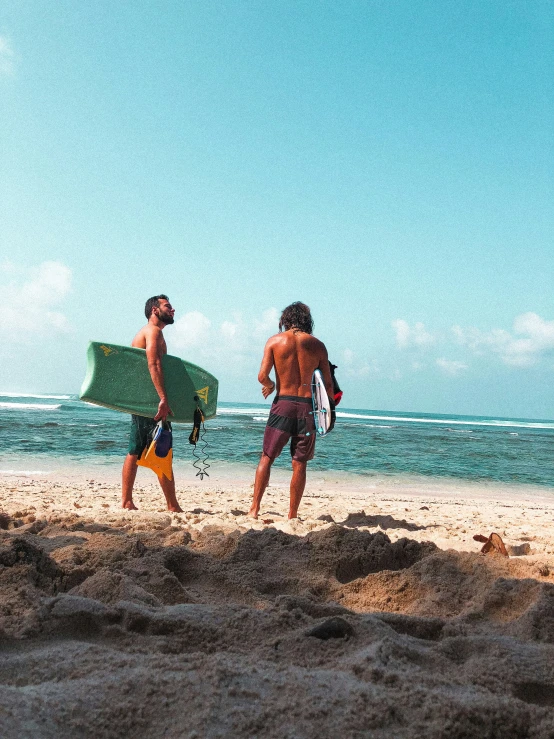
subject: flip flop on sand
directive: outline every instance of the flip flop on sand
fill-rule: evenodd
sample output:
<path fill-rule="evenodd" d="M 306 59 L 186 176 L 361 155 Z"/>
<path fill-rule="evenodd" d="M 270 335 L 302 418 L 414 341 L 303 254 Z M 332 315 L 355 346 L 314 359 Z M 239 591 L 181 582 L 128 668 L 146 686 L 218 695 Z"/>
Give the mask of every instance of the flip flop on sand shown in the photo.
<path fill-rule="evenodd" d="M 492 554 L 497 553 L 503 556 L 507 557 L 509 556 L 505 546 L 500 536 L 496 533 L 492 533 L 488 538 L 479 534 L 473 536 L 474 540 L 485 543 L 481 550 L 482 554 Z"/>

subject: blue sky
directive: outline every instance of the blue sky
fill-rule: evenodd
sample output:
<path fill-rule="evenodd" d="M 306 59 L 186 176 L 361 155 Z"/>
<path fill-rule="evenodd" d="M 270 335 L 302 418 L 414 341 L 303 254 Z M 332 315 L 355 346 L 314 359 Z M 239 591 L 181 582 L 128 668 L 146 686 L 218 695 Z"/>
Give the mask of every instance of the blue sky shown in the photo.
<path fill-rule="evenodd" d="M 312 309 L 318 334 L 337 365 L 347 407 L 554 418 L 554 185 L 553 152 L 554 8 L 550 2 L 369 0 L 365 2 L 106 2 L 3 0 L 0 21 L 0 391 L 78 391 L 84 372 L 85 347 L 89 338 L 128 344 L 141 324 L 145 298 L 166 291 L 176 308 L 176 324 L 165 331 L 170 351 L 206 367 L 219 377 L 224 401 L 261 401 L 256 376 L 264 340 L 277 330 L 278 311 L 294 300 L 305 300 Z"/>

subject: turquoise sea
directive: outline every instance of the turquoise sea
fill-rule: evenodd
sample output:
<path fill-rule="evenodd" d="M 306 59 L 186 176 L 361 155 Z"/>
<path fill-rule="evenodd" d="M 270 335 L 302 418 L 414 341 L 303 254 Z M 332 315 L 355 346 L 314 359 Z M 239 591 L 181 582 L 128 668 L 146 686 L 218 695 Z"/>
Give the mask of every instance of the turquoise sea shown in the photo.
<path fill-rule="evenodd" d="M 326 437 L 318 439 L 316 457 L 310 465 L 311 470 L 351 472 L 362 476 L 387 475 L 419 475 L 428 477 L 524 484 L 550 487 L 554 486 L 554 421 L 549 420 L 406 413 L 346 408 L 338 407 L 336 428 Z M 76 396 L 59 394 L 28 395 L 4 393 L 0 398 L 0 475 L 46 472 L 52 473 L 61 468 L 102 465 L 119 466 L 126 452 L 130 420 L 128 415 L 83 403 Z M 258 404 L 236 403 L 221 403 L 216 418 L 206 422 L 209 462 L 236 463 L 254 468 L 260 455 L 263 432 L 270 405 L 263 402 Z M 174 454 L 180 463 L 193 462 L 192 448 L 188 441 L 190 426 L 174 425 Z M 275 466 L 290 467 L 290 457 L 285 451 Z"/>

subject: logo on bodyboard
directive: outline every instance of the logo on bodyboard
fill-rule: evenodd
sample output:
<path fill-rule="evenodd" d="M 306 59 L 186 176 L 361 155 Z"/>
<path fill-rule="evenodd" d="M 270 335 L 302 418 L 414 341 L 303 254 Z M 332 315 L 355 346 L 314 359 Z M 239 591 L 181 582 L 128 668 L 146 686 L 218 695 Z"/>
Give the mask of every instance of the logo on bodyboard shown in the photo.
<path fill-rule="evenodd" d="M 207 386 L 203 388 L 195 391 L 198 396 L 203 402 L 207 404 L 208 400 L 209 386 Z"/>
<path fill-rule="evenodd" d="M 117 350 L 114 349 L 105 345 L 100 345 L 100 347 L 99 347 L 103 352 L 105 356 L 106 357 L 113 353 L 118 354 Z"/>

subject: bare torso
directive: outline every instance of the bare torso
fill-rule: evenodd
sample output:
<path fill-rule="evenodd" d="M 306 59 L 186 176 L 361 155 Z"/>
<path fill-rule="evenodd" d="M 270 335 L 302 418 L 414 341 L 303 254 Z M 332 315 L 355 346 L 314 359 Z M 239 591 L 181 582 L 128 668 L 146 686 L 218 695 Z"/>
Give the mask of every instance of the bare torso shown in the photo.
<path fill-rule="evenodd" d="M 131 346 L 142 349 L 148 349 L 152 344 L 155 346 L 156 352 L 159 358 L 163 356 L 168 352 L 162 329 L 149 323 L 142 327 L 135 336 L 132 342 Z"/>
<path fill-rule="evenodd" d="M 148 367 L 153 383 L 160 398 L 160 403 L 154 420 L 165 419 L 167 415 L 172 413 L 168 404 L 164 381 L 162 363 L 163 356 L 167 354 L 167 346 L 162 332 L 162 328 L 149 322 L 137 333 L 132 342 L 132 346 L 141 349 L 145 349 Z"/>
<path fill-rule="evenodd" d="M 325 345 L 312 335 L 293 329 L 274 335 L 267 343 L 266 351 L 271 354 L 276 376 L 276 388 L 277 394 L 301 397 L 311 397 L 311 390 L 312 376 L 315 369 L 320 368 L 327 385 L 331 383 L 330 373 Z"/>

